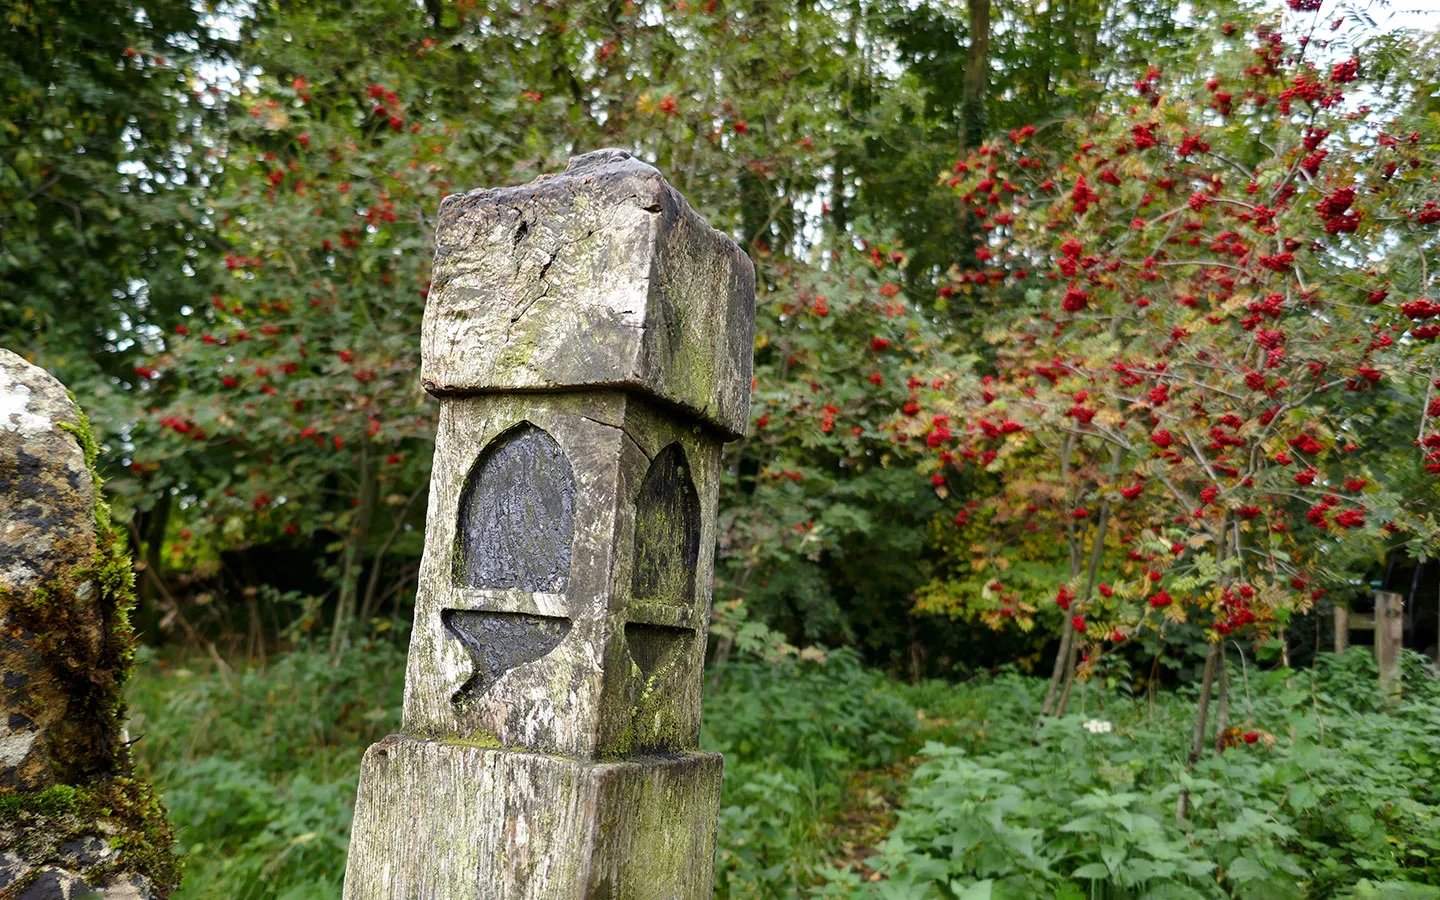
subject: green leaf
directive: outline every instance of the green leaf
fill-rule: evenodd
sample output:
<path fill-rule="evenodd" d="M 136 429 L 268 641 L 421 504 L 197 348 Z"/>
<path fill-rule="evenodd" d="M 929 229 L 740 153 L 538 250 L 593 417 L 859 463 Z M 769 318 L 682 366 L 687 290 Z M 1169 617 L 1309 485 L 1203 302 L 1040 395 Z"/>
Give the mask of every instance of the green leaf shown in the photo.
<path fill-rule="evenodd" d="M 991 900 L 993 894 L 994 880 L 986 879 L 962 888 L 958 882 L 951 882 L 951 888 L 956 891 L 956 900 Z"/>
<path fill-rule="evenodd" d="M 1318 803 L 1319 799 L 1315 792 L 1307 785 L 1301 784 L 1291 789 L 1288 796 L 1288 802 L 1291 807 L 1297 810 L 1305 810 L 1313 807 Z"/>
<path fill-rule="evenodd" d="M 1267 878 L 1271 873 L 1257 862 L 1247 856 L 1241 856 L 1232 861 L 1226 868 L 1226 876 L 1236 882 L 1254 879 Z"/>

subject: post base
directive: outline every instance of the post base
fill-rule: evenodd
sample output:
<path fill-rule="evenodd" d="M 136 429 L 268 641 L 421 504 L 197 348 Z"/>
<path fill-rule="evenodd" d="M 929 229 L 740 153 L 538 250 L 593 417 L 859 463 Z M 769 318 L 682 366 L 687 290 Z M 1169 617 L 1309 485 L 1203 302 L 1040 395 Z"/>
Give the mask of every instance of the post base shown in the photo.
<path fill-rule="evenodd" d="M 392 735 L 369 748 L 363 760 L 343 900 L 709 900 L 712 894 L 714 853 L 723 764 L 719 754 L 702 752 L 598 762 Z"/>

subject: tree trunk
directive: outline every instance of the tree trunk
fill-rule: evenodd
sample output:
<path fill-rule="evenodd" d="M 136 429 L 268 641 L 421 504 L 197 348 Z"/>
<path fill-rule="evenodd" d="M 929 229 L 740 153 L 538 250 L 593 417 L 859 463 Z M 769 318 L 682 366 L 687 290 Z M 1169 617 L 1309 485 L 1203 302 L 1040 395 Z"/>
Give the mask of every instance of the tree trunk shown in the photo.
<path fill-rule="evenodd" d="M 141 564 L 149 573 L 150 577 L 137 579 L 137 608 L 134 614 L 137 632 L 155 642 L 161 637 L 159 626 L 162 616 L 158 603 L 159 595 L 157 585 L 163 584 L 163 545 L 172 506 L 172 498 L 167 488 L 143 518 L 143 531 L 134 532 L 143 535 L 143 546 L 138 540 L 135 550 Z"/>
<path fill-rule="evenodd" d="M 1229 726 L 1229 718 L 1230 700 L 1228 688 L 1228 673 L 1226 663 L 1226 653 L 1223 643 L 1219 645 L 1218 675 L 1219 681 L 1218 687 L 1217 710 L 1214 744 L 1215 753 L 1220 753 L 1224 748 L 1224 739 L 1225 733 Z"/>
<path fill-rule="evenodd" d="M 1065 678 L 1058 702 L 1054 712 L 1055 718 L 1063 717 L 1076 677 L 1077 662 L 1080 643 L 1079 638 L 1074 638 L 1071 643 L 1070 651 L 1065 664 Z"/>
<path fill-rule="evenodd" d="M 1063 714 L 1073 680 L 1078 647 L 1072 616 L 1064 622 L 1062 642 L 1040 714 L 1041 719 L 1049 715 L 1059 716 Z M 1103 502 L 1097 522 L 1086 572 L 1086 579 L 1082 594 L 1077 599 L 1077 607 L 1082 610 L 1090 603 L 1096 584 L 1111 512 L 1111 505 L 1108 500 Z M 1079 574 L 1082 549 L 1075 520 L 1071 519 L 1067 528 L 1072 577 Z M 1062 453 L 1062 473 L 1068 473 L 1074 438 L 1070 436 Z M 1122 456 L 1122 448 L 1114 447 L 1111 454 L 1110 474 L 1117 472 Z M 1055 701 L 1057 689 L 1061 689 L 1058 704 Z"/>
<path fill-rule="evenodd" d="M 1066 663 L 1071 657 L 1071 650 L 1074 640 L 1074 629 L 1071 617 L 1066 617 L 1062 625 L 1061 645 L 1057 653 L 1046 694 L 1036 724 L 1037 730 L 1044 718 L 1051 715 L 1055 707 L 1058 693 L 1065 679 Z M 1072 517 L 1066 524 L 1067 545 L 1072 579 L 1079 575 L 1080 569 L 1081 550 L 1076 522 Z M 1061 450 L 1060 466 L 1061 484 L 1065 484 L 1068 480 L 1075 439 L 1074 434 L 1068 434 Z"/>
<path fill-rule="evenodd" d="M 1036 724 L 1037 730 L 1045 718 L 1051 715 L 1055 707 L 1058 693 L 1065 679 L 1066 665 L 1071 656 L 1071 650 L 1074 638 L 1074 628 L 1071 620 L 1067 618 L 1062 626 L 1061 645 L 1056 655 L 1046 694 Z"/>
<path fill-rule="evenodd" d="M 968 25 L 970 41 L 962 87 L 959 142 L 961 151 L 978 147 L 983 139 L 986 121 L 985 102 L 988 85 L 991 27 L 991 0 L 971 0 L 968 4 Z"/>
<path fill-rule="evenodd" d="M 428 491 L 429 481 L 428 476 L 425 481 L 414 490 L 396 514 L 391 530 L 376 552 L 371 562 L 370 574 L 360 603 L 358 621 L 366 622 L 379 613 L 379 606 L 383 599 L 378 592 L 383 569 L 384 559 L 403 529 L 413 504 L 420 496 Z"/>
<path fill-rule="evenodd" d="M 1219 649 L 1219 644 L 1211 646 L 1208 653 L 1200 690 L 1197 712 L 1192 735 L 1192 742 L 1186 769 L 1187 773 L 1191 773 L 1199 759 L 1204 745 L 1209 703 Z M 1177 805 L 1176 817 L 1180 820 L 1188 819 L 1189 812 L 1189 794 L 1188 789 L 1182 789 Z"/>
<path fill-rule="evenodd" d="M 444 6 L 442 0 L 424 0 L 424 4 L 427 14 L 431 20 L 431 28 L 438 30 L 442 29 Z"/>
<path fill-rule="evenodd" d="M 830 225 L 827 231 L 834 247 L 840 248 L 846 239 L 849 215 L 848 211 L 846 171 L 851 151 L 848 146 L 839 145 L 832 159 L 829 190 Z M 852 2 L 850 6 L 850 17 L 844 49 L 846 60 L 857 60 L 862 58 L 857 42 L 860 23 L 864 13 L 860 2 Z M 855 103 L 856 85 L 851 72 L 847 71 L 840 86 L 842 100 L 848 111 Z"/>
<path fill-rule="evenodd" d="M 339 595 L 332 629 L 330 650 L 333 657 L 346 645 L 355 616 L 360 575 L 364 565 L 364 551 L 376 500 L 378 485 L 372 465 L 370 445 L 368 441 L 361 445 L 360 467 L 359 505 L 344 544 Z"/>
<path fill-rule="evenodd" d="M 837 152 L 832 163 L 829 193 L 830 217 L 830 226 L 827 230 L 833 246 L 840 247 L 845 240 L 847 228 L 848 212 L 846 193 L 845 164 L 846 155 L 843 150 Z"/>
<path fill-rule="evenodd" d="M 248 626 L 246 654 L 247 660 L 253 662 L 258 661 L 263 663 L 265 652 L 264 627 L 258 600 L 258 592 L 252 585 L 245 588 L 244 593 L 247 609 Z"/>
<path fill-rule="evenodd" d="M 1093 594 L 1097 580 L 1100 561 L 1103 556 L 1104 544 L 1108 530 L 1108 523 L 1111 513 L 1111 505 L 1108 500 L 1103 502 L 1093 538 L 1085 586 L 1076 606 L 1082 611 L 1087 608 Z M 1079 643 L 1078 640 L 1073 640 L 1067 660 L 1064 687 L 1054 714 L 1058 717 L 1063 716 L 1075 677 Z M 1120 452 L 1117 447 L 1112 454 L 1112 470 L 1118 466 Z"/>
<path fill-rule="evenodd" d="M 1222 643 L 1211 644 L 1207 656 L 1192 734 L 1192 741 L 1186 769 L 1187 773 L 1192 772 L 1201 754 L 1205 740 L 1210 698 L 1218 660 L 1222 658 Z M 1216 558 L 1219 583 L 1223 590 L 1231 580 L 1226 570 L 1231 522 L 1227 512 L 1221 517 L 1216 544 Z M 1183 820 L 1189 817 L 1189 790 L 1182 790 L 1177 803 L 1177 819 Z"/>
<path fill-rule="evenodd" d="M 985 99 L 987 91 L 990 48 L 990 0 L 970 0 L 968 7 L 968 27 L 970 39 L 960 101 L 957 134 L 957 153 L 962 156 L 982 143 L 985 132 Z M 976 251 L 985 242 L 985 235 L 970 206 L 957 197 L 955 213 L 959 230 L 957 249 L 959 260 L 974 260 Z M 976 312 L 967 304 L 955 304 L 950 313 L 958 321 Z"/>

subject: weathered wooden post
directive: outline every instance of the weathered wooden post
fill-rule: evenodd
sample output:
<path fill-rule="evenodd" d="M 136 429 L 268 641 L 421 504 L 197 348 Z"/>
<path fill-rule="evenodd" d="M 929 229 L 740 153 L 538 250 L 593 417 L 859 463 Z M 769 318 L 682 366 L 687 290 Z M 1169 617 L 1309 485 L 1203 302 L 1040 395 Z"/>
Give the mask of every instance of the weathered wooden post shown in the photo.
<path fill-rule="evenodd" d="M 565 172 L 524 185 L 451 196 L 441 205 L 433 283 L 422 327 L 422 379 L 441 404 L 424 553 L 407 671 L 403 731 L 372 746 L 363 760 L 345 889 L 346 900 L 417 898 L 609 898 L 669 900 L 710 897 L 721 772 L 719 755 L 698 751 L 703 659 L 710 601 L 721 444 L 744 433 L 748 418 L 754 319 L 754 275 L 750 261 L 730 239 L 711 228 L 655 170 L 622 151 L 604 150 L 574 158 Z"/>
<path fill-rule="evenodd" d="M 1335 604 L 1334 609 L 1334 650 L 1337 654 L 1346 652 L 1350 645 L 1350 617 L 1348 608 Z"/>
<path fill-rule="evenodd" d="M 1403 647 L 1404 599 L 1400 593 L 1379 590 L 1375 595 L 1374 636 L 1376 658 L 1379 671 L 1379 679 L 1383 690 L 1391 702 L 1398 701 L 1401 690 L 1400 654 Z"/>

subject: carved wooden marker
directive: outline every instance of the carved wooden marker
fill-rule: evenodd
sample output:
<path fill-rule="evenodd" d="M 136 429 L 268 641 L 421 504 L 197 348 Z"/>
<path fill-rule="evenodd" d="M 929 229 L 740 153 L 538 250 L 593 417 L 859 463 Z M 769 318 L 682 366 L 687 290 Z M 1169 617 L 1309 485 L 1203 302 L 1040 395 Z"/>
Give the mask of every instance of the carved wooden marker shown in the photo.
<path fill-rule="evenodd" d="M 710 601 L 721 444 L 742 434 L 748 421 L 754 317 L 754 268 L 732 240 L 711 228 L 655 170 L 616 149 L 575 157 L 565 172 L 523 185 L 448 197 L 441 207 L 433 281 L 422 329 L 422 379 L 441 404 L 424 553 L 406 680 L 403 731 L 371 747 L 363 761 L 345 889 L 346 900 L 381 898 L 609 898 L 669 900 L 710 897 L 721 772 L 719 755 L 698 751 L 703 656 Z"/>

